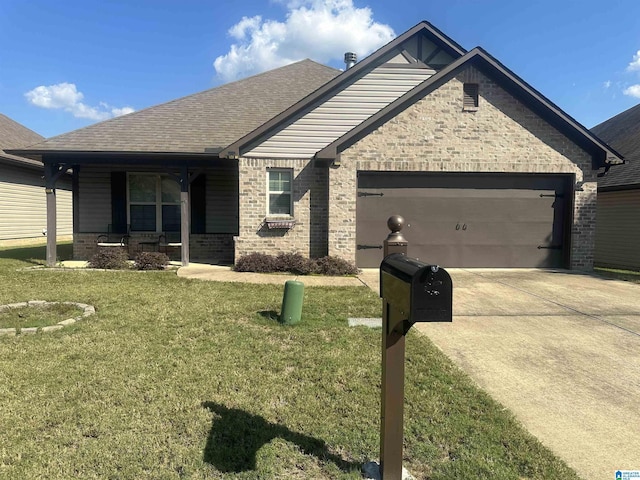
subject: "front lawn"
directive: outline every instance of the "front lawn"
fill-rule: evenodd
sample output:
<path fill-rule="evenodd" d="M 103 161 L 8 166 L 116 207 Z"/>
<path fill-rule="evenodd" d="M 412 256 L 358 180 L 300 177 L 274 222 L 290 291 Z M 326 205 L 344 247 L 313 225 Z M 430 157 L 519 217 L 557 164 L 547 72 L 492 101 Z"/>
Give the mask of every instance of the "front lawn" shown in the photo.
<path fill-rule="evenodd" d="M 380 330 L 346 327 L 346 317 L 380 317 L 380 299 L 366 288 L 306 287 L 302 324 L 292 327 L 279 325 L 270 318 L 281 307 L 281 286 L 216 283 L 178 278 L 174 272 L 62 271 L 29 267 L 45 256 L 43 249 L 27 253 L 0 252 L 0 304 L 37 300 L 78 302 L 95 306 L 96 314 L 59 331 L 13 337 L 0 337 L 0 478 L 194 479 L 217 478 L 271 479 L 276 478 L 324 479 L 357 478 L 363 462 L 379 458 Z M 482 393 L 425 338 L 411 332 L 407 341 L 405 433 L 405 466 L 420 479 L 577 479 L 576 474 L 526 433 L 506 410 Z"/>

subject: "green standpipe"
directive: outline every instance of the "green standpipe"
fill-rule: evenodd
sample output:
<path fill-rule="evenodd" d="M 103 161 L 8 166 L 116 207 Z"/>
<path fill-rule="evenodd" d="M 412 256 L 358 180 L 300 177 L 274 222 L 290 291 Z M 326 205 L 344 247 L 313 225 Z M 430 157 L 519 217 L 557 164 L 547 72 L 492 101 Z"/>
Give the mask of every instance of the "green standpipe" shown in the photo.
<path fill-rule="evenodd" d="M 290 280 L 285 282 L 285 286 L 281 311 L 279 322 L 284 324 L 291 325 L 298 323 L 301 319 L 304 291 L 304 284 L 298 281 Z"/>

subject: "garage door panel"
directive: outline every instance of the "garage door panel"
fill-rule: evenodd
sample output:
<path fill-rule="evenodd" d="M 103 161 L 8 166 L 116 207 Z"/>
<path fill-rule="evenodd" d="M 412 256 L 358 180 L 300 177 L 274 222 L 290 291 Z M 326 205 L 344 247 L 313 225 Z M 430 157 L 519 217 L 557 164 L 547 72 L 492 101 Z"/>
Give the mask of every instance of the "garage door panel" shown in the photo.
<path fill-rule="evenodd" d="M 511 268 L 550 268 L 557 267 L 558 263 L 562 261 L 562 252 L 555 250 L 536 250 L 536 254 L 532 255 L 530 246 L 467 245 L 453 245 L 419 244 L 409 246 L 408 255 L 428 263 L 436 264 L 450 268 L 483 268 L 496 267 L 496 265 L 507 266 Z M 482 255 L 478 255 L 478 251 L 482 251 Z"/>
<path fill-rule="evenodd" d="M 517 220 L 522 218 L 524 211 L 527 218 L 533 220 L 538 219 L 546 221 L 553 213 L 555 200 L 553 191 L 535 192 L 530 192 L 526 195 L 513 196 L 489 195 L 485 191 L 483 195 L 475 195 L 475 191 L 457 189 L 447 192 L 447 197 L 436 197 L 429 195 L 413 195 L 417 190 L 405 191 L 395 190 L 387 191 L 377 189 L 367 191 L 371 196 L 358 198 L 358 202 L 367 206 L 362 210 L 365 217 L 373 215 L 382 208 L 386 210 L 398 210 L 398 206 L 402 205 L 403 217 L 409 221 L 410 216 L 418 218 L 426 216 L 431 220 L 445 219 L 450 220 L 457 215 L 462 219 L 471 219 L 491 221 L 503 221 L 507 219 Z M 381 192 L 384 196 L 372 196 Z"/>
<path fill-rule="evenodd" d="M 454 267 L 563 267 L 564 214 L 564 190 L 567 178 L 531 175 L 527 176 L 446 176 L 415 174 L 366 174 L 360 174 L 357 204 L 357 264 L 363 267 L 379 265 L 382 257 L 381 245 L 388 232 L 386 221 L 390 215 L 401 214 L 407 222 L 403 232 L 409 243 L 409 256 L 428 257 L 426 261 Z"/>

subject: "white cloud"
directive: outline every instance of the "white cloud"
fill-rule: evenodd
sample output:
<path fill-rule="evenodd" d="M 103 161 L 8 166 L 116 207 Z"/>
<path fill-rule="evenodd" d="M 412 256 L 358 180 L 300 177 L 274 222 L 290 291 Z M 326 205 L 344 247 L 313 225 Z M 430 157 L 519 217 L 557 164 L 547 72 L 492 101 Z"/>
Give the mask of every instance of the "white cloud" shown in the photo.
<path fill-rule="evenodd" d="M 120 116 L 135 112 L 135 109 L 134 109 L 130 107 L 117 108 L 113 107 L 115 108 L 111 108 L 111 112 L 114 117 Z"/>
<path fill-rule="evenodd" d="M 629 71 L 636 71 L 640 70 L 640 51 L 639 49 L 633 57 L 633 59 L 631 62 L 627 67 L 628 72 Z"/>
<path fill-rule="evenodd" d="M 226 82 L 308 58 L 324 63 L 343 58 L 343 54 L 348 51 L 355 52 L 360 59 L 393 39 L 395 35 L 390 26 L 374 22 L 371 8 L 356 8 L 353 4 L 353 0 L 292 0 L 285 4 L 288 10 L 285 22 L 265 19 L 259 16 L 243 18 L 228 31 L 229 35 L 236 41 L 227 54 L 217 57 L 214 62 L 214 67 L 218 76 Z"/>
<path fill-rule="evenodd" d="M 640 84 L 635 84 L 625 89 L 623 92 L 626 95 L 637 98 L 640 98 Z"/>
<path fill-rule="evenodd" d="M 611 87 L 612 83 L 610 80 L 608 80 L 603 83 L 603 86 L 606 91 L 607 90 Z"/>
<path fill-rule="evenodd" d="M 75 84 L 63 82 L 58 84 L 47 86 L 39 86 L 24 94 L 30 103 L 41 108 L 52 109 L 62 109 L 70 113 L 77 118 L 84 118 L 99 121 L 133 112 L 133 108 L 127 106 L 122 108 L 112 107 L 104 102 L 100 102 L 97 107 L 90 106 L 82 102 L 84 97 L 83 93 L 78 91 Z"/>

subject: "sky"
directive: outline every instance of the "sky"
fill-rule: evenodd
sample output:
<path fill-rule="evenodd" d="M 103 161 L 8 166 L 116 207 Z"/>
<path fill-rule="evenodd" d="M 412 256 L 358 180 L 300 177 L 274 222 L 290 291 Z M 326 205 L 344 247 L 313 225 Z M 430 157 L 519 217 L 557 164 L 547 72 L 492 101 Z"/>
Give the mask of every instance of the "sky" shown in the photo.
<path fill-rule="evenodd" d="M 623 0 L 333 0 L 0 0 L 0 112 L 47 138 L 216 86 L 306 58 L 342 69 L 344 51 L 357 52 L 359 60 L 425 19 L 468 50 L 479 45 L 588 129 L 640 102 L 640 0 Z"/>

